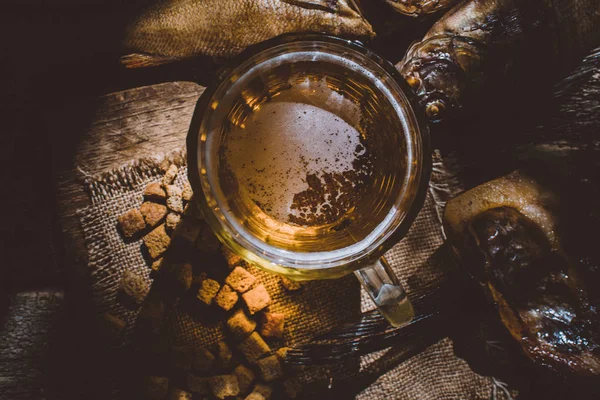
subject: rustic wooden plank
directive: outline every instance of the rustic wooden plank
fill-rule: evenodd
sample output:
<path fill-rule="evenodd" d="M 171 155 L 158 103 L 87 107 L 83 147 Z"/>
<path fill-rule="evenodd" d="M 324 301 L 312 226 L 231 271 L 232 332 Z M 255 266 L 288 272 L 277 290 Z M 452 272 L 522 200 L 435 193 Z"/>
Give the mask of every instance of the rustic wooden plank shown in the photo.
<path fill-rule="evenodd" d="M 75 163 L 86 172 L 92 174 L 100 173 L 130 160 L 146 156 L 151 156 L 177 149 L 184 145 L 194 106 L 198 98 L 204 89 L 200 86 L 190 82 L 174 82 L 133 89 L 105 96 L 103 103 L 97 111 L 85 139 L 76 152 Z"/>
<path fill-rule="evenodd" d="M 17 400 L 22 399 L 30 400 L 45 399 L 49 388 L 53 383 L 49 381 L 55 374 L 51 369 L 60 368 L 58 364 L 59 359 L 48 357 L 53 351 L 52 346 L 56 344 L 57 334 L 65 319 L 64 311 L 63 292 L 58 290 L 24 292 L 4 297 L 1 312 L 4 321 L 0 327 L 0 398 Z M 54 364 L 46 362 L 53 359 Z"/>
<path fill-rule="evenodd" d="M 95 314 L 91 313 L 74 319 L 71 309 L 74 302 L 69 300 L 62 289 L 46 289 L 7 294 L 0 296 L 0 315 L 2 322 L 0 329 L 0 399 L 23 400 L 74 399 L 106 399 L 111 398 L 112 387 L 107 384 L 106 375 L 112 373 L 122 373 L 114 352 L 99 332 Z"/>
<path fill-rule="evenodd" d="M 62 230 L 58 243 L 65 248 L 63 261 L 66 265 L 66 290 L 68 302 L 63 302 L 63 290 L 32 291 L 14 294 L 0 298 L 0 314 L 3 318 L 0 331 L 0 399 L 93 398 L 109 398 L 111 389 L 102 384 L 103 375 L 115 367 L 107 357 L 106 348 L 100 346 L 93 336 L 93 316 L 87 285 L 86 250 L 76 211 L 91 203 L 82 186 L 83 172 L 76 167 L 81 165 L 87 174 L 99 174 L 136 158 L 170 152 L 183 147 L 194 105 L 205 88 L 190 82 L 177 82 L 144 87 L 106 95 L 99 99 L 91 99 L 59 109 L 50 107 L 46 118 L 52 138 L 73 135 L 73 146 L 66 146 L 63 140 L 49 143 L 55 163 L 55 183 L 58 220 Z M 80 117 L 78 123 L 69 125 L 75 116 Z M 83 127 L 78 133 L 76 127 Z"/>
<path fill-rule="evenodd" d="M 63 235 L 62 242 L 69 246 L 67 262 L 73 262 L 74 268 L 69 268 L 69 277 L 74 283 L 74 287 L 85 278 L 86 270 L 85 266 L 86 250 L 76 214 L 76 211 L 90 204 L 88 196 L 84 191 L 81 183 L 85 174 L 96 175 L 141 157 L 148 157 L 171 152 L 183 147 L 194 107 L 204 88 L 192 82 L 173 82 L 132 89 L 103 96 L 99 102 L 92 102 L 97 106 L 93 113 L 89 127 L 71 154 L 65 155 L 63 149 L 55 147 L 54 152 L 57 158 L 71 157 L 72 161 L 66 163 L 57 174 L 56 183 L 58 215 Z M 78 108 L 90 107 L 85 103 L 77 107 L 64 109 L 62 114 L 54 115 L 55 119 L 62 120 L 67 114 L 78 113 Z"/>

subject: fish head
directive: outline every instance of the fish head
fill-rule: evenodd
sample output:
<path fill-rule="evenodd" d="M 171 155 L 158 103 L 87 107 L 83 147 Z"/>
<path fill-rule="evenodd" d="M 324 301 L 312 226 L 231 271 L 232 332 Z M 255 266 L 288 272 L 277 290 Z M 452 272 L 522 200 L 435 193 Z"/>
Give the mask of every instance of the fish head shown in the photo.
<path fill-rule="evenodd" d="M 448 113 L 455 113 L 462 108 L 467 92 L 477 87 L 482 53 L 480 47 L 472 39 L 450 36 L 434 36 L 424 41 L 413 44 L 403 59 L 396 67 L 413 90 L 417 96 L 419 106 L 423 108 L 426 115 L 431 122 L 438 122 L 447 117 Z"/>

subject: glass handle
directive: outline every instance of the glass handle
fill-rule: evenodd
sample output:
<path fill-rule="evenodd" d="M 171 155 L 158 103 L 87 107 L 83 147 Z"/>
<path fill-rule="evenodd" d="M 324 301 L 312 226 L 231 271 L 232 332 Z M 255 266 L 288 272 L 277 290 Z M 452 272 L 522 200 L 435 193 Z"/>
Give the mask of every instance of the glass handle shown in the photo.
<path fill-rule="evenodd" d="M 354 272 L 356 276 L 384 317 L 389 321 L 392 326 L 398 327 L 412 320 L 414 316 L 414 311 L 403 287 L 393 272 L 388 262 L 382 257 L 378 261 Z"/>

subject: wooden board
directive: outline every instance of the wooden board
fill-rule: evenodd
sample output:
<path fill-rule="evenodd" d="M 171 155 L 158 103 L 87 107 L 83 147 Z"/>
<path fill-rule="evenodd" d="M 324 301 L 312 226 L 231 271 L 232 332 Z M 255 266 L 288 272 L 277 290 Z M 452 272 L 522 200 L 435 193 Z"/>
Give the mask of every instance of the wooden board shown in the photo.
<path fill-rule="evenodd" d="M 57 333 L 64 324 L 65 317 L 62 291 L 58 290 L 23 292 L 15 295 L 2 298 L 2 325 L 0 329 L 0 398 L 15 400 L 30 400 L 43 398 L 44 394 L 53 383 L 48 381 L 57 374 L 51 372 L 60 368 L 59 358 L 50 356 L 57 347 L 51 348 L 57 344 Z M 54 359 L 54 364 L 47 362 Z"/>
<path fill-rule="evenodd" d="M 86 250 L 76 211 L 90 204 L 89 196 L 83 190 L 82 181 L 86 175 L 96 175 L 138 158 L 165 154 L 183 147 L 194 107 L 204 88 L 192 82 L 172 82 L 132 89 L 107 95 L 96 101 L 91 102 L 97 106 L 91 114 L 89 126 L 76 146 L 71 150 L 72 154 L 64 154 L 66 149 L 56 148 L 54 152 L 59 158 L 65 158 L 70 161 L 64 164 L 56 177 L 56 190 L 59 221 L 62 231 L 62 243 L 69 247 L 64 259 L 70 264 L 66 272 L 72 287 L 77 292 L 80 288 L 80 282 L 86 282 Z M 64 111 L 65 115 L 74 112 L 73 108 Z M 84 297 L 86 293 L 79 293 Z"/>
<path fill-rule="evenodd" d="M 49 126 L 62 126 L 74 136 L 72 146 L 64 146 L 64 141 L 57 141 L 52 149 L 56 162 L 56 203 L 61 237 L 58 244 L 64 250 L 62 260 L 65 265 L 66 286 L 60 289 L 23 292 L 5 296 L 0 311 L 5 313 L 0 331 L 0 399 L 19 399 L 110 398 L 112 389 L 103 382 L 107 371 L 114 371 L 120 364 L 112 358 L 105 345 L 99 344 L 87 284 L 86 249 L 76 211 L 90 204 L 90 199 L 83 189 L 82 180 L 87 174 L 99 174 L 137 158 L 171 152 L 184 146 L 192 112 L 204 88 L 191 82 L 176 82 L 137 88 L 70 105 L 61 110 L 52 109 L 52 117 L 48 118 Z"/>

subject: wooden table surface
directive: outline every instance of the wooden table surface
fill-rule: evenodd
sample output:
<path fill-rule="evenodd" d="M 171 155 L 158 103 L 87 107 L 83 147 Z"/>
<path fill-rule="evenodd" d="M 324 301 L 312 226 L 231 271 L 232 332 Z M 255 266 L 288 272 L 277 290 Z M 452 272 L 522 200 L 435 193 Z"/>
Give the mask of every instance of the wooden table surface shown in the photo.
<path fill-rule="evenodd" d="M 86 278 L 86 250 L 76 211 L 91 203 L 80 182 L 85 176 L 98 174 L 137 158 L 166 153 L 183 147 L 194 105 L 205 88 L 192 82 L 172 82 L 136 88 L 89 99 L 89 104 L 83 103 L 52 110 L 48 121 L 61 121 L 79 110 L 86 114 L 78 128 L 80 136 L 67 147 L 50 144 L 52 152 L 57 161 L 55 183 L 58 224 L 61 236 L 58 245 L 64 248 L 64 282 L 58 287 L 48 289 L 44 287 L 19 292 L 6 301 L 0 333 L 0 399 L 74 398 L 80 395 L 89 398 L 106 398 L 112 388 L 102 388 L 102 371 L 114 365 L 109 355 L 99 353 L 100 347 L 95 345 L 89 318 L 90 303 L 83 283 Z M 566 112 L 555 125 L 571 121 L 570 127 L 577 125 L 577 119 L 587 118 L 586 131 L 598 131 L 600 118 L 596 118 L 600 109 L 600 80 L 598 75 L 587 74 L 582 86 L 567 101 L 586 105 L 580 113 Z"/>
<path fill-rule="evenodd" d="M 89 359 L 98 356 L 82 336 L 88 336 L 90 341 L 95 337 L 86 327 L 91 308 L 85 286 L 87 252 L 76 211 L 92 203 L 81 184 L 87 175 L 96 175 L 138 158 L 166 153 L 183 148 L 194 105 L 205 88 L 190 82 L 173 82 L 131 89 L 107 95 L 97 99 L 88 99 L 95 109 L 88 127 L 72 150 L 73 159 L 64 162 L 64 166 L 56 175 L 56 200 L 62 246 L 66 249 L 64 263 L 65 285 L 57 288 L 23 291 L 6 300 L 3 323 L 0 329 L 0 399 L 70 398 L 76 393 L 88 393 L 87 383 L 79 385 L 75 378 L 82 375 L 77 370 L 77 363 L 84 363 L 88 370 L 83 376 L 112 366 L 101 367 L 102 363 L 90 368 L 87 364 L 97 364 Z M 86 109 L 90 104 L 69 105 L 60 110 L 54 110 L 53 120 L 60 121 L 75 110 Z M 52 149 L 57 158 L 68 152 L 63 147 Z M 77 301 L 66 304 L 65 291 Z M 100 392 L 94 394 L 95 398 L 105 398 Z"/>
<path fill-rule="evenodd" d="M 64 242 L 70 244 L 71 248 L 69 252 L 76 264 L 71 272 L 80 277 L 87 254 L 76 211 L 90 204 L 89 196 L 84 191 L 82 183 L 87 175 L 97 175 L 139 158 L 166 154 L 183 147 L 194 107 L 204 88 L 192 82 L 173 82 L 137 88 L 110 94 L 99 99 L 96 110 L 89 127 L 74 153 L 72 164 L 58 173 L 56 187 L 58 213 Z"/>

